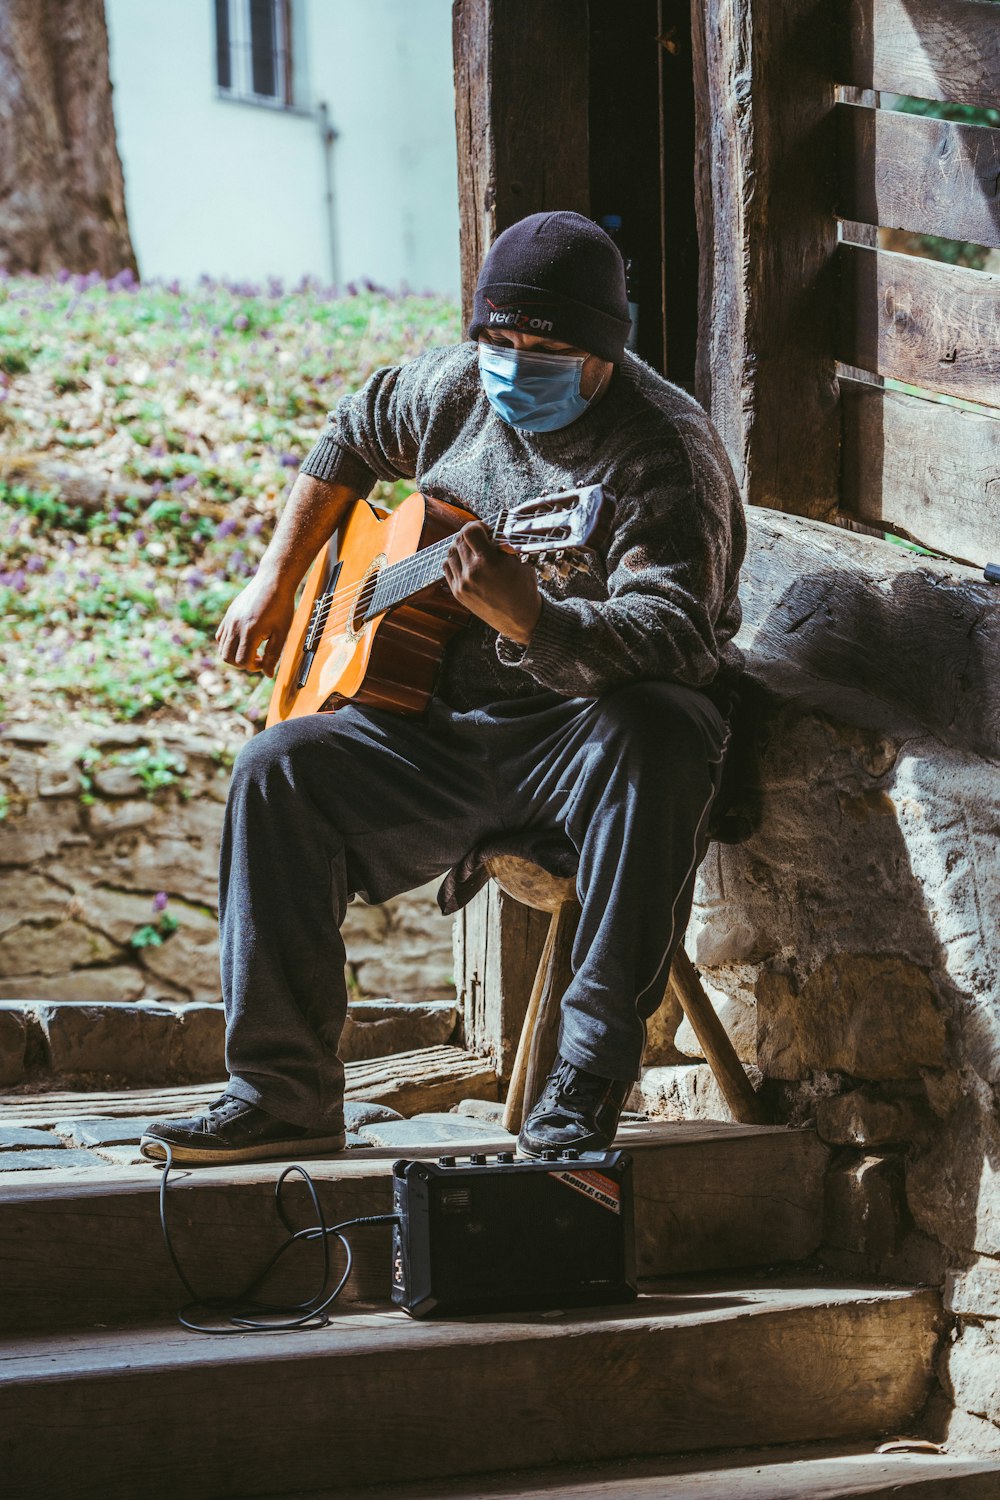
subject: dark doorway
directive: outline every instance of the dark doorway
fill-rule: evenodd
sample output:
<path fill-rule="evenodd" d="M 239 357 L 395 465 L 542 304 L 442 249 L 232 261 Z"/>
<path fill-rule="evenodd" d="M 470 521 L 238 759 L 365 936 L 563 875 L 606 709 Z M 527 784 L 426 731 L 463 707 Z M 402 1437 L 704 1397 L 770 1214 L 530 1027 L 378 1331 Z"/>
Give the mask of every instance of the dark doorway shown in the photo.
<path fill-rule="evenodd" d="M 590 51 L 589 162 L 591 214 L 598 221 L 611 214 L 621 217 L 620 244 L 632 267 L 631 287 L 638 310 L 637 353 L 670 379 L 693 390 L 697 328 L 698 251 L 694 207 L 694 109 L 689 0 L 590 0 Z"/>

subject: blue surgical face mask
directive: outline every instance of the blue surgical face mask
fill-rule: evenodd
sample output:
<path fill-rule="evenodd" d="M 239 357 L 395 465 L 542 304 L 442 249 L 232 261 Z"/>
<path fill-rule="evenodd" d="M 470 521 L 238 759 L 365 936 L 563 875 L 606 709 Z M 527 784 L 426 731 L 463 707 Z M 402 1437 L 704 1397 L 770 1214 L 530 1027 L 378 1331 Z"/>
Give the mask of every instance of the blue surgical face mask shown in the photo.
<path fill-rule="evenodd" d="M 584 357 L 542 353 L 503 346 L 494 346 L 481 342 L 479 346 L 479 371 L 484 391 L 491 405 L 506 423 L 531 432 L 553 431 L 569 425 L 585 412 L 590 402 L 580 394 L 580 383 Z"/>

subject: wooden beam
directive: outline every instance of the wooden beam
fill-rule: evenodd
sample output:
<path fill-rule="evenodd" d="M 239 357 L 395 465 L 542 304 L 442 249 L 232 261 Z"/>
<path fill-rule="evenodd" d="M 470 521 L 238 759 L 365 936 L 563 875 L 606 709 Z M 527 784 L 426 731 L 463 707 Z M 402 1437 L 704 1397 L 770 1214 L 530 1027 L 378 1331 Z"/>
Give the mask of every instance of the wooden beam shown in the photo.
<path fill-rule="evenodd" d="M 833 289 L 837 226 L 833 212 L 835 156 L 833 42 L 826 9 L 806 0 L 708 0 L 692 7 L 698 149 L 696 173 L 701 260 L 697 394 L 720 430 L 747 502 L 822 517 L 835 511 L 838 495 L 839 411 L 834 359 L 835 325 Z"/>
<path fill-rule="evenodd" d="M 577 0 L 453 0 L 453 30 L 458 156 L 463 318 L 470 318 L 473 289 L 484 254 L 498 233 L 518 219 L 535 212 L 560 209 L 589 213 L 588 164 L 588 7 Z"/>
<path fill-rule="evenodd" d="M 843 424 L 842 509 L 869 524 L 898 531 L 923 545 L 980 566 L 1000 558 L 1000 418 L 893 391 L 842 381 Z"/>
<path fill-rule="evenodd" d="M 845 219 L 1000 247 L 1000 130 L 842 103 L 837 107 L 839 184 L 836 209 Z"/>
<path fill-rule="evenodd" d="M 915 554 L 889 543 L 802 518 L 756 508 L 748 512 L 749 546 L 740 584 L 745 619 L 736 639 L 745 654 L 748 674 L 780 700 L 901 735 L 930 733 L 945 744 L 1000 761 L 1000 620 L 996 588 L 972 569 Z"/>
<path fill-rule="evenodd" d="M 837 355 L 844 363 L 914 386 L 990 405 L 1000 405 L 1000 276 L 905 255 L 841 243 L 838 256 L 841 271 Z"/>
<path fill-rule="evenodd" d="M 1000 97 L 1000 25 L 994 0 L 837 0 L 839 52 L 838 82 L 923 98 L 996 108 Z"/>

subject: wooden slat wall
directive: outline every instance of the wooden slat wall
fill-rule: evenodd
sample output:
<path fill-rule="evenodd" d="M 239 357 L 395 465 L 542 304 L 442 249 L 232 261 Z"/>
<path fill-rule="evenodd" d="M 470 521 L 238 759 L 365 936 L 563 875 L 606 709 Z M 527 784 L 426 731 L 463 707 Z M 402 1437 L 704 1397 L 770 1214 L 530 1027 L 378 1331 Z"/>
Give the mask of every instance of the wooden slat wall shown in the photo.
<path fill-rule="evenodd" d="M 843 445 L 841 503 L 845 512 L 865 522 L 908 536 L 920 544 L 974 564 L 1000 559 L 1000 418 L 893 391 L 842 380 Z"/>
<path fill-rule="evenodd" d="M 1000 245 L 1000 130 L 842 103 L 838 107 L 838 211 L 845 219 L 928 234 L 995 247 Z M 997 26 L 1000 30 L 1000 6 L 995 6 Z"/>
<path fill-rule="evenodd" d="M 990 0 L 837 0 L 840 49 L 838 82 L 929 99 L 988 107 L 1000 104 L 1000 28 L 996 5 Z"/>
<path fill-rule="evenodd" d="M 843 362 L 924 389 L 990 405 L 1000 405 L 1000 276 L 894 253 L 843 244 L 839 247 L 840 277 L 840 313 L 837 355 Z"/>

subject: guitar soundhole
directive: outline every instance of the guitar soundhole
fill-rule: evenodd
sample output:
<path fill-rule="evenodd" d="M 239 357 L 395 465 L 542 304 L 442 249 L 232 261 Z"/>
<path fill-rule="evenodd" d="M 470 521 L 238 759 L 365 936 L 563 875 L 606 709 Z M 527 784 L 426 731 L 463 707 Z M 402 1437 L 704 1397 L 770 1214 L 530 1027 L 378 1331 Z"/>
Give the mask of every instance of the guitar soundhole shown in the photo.
<path fill-rule="evenodd" d="M 385 565 L 387 560 L 385 554 L 381 554 L 370 563 L 360 583 L 346 631 L 353 639 L 357 639 L 365 628 L 368 618 L 368 613 L 374 596 L 378 574 Z"/>

